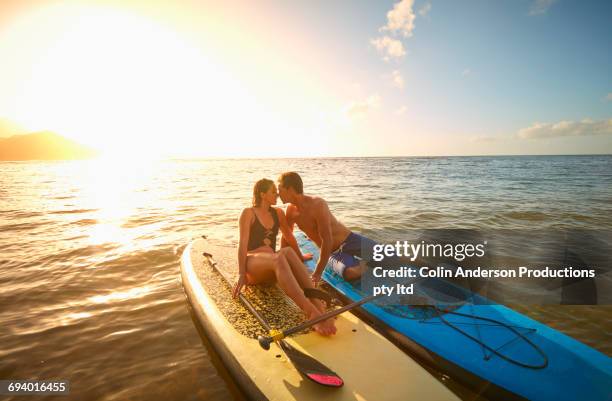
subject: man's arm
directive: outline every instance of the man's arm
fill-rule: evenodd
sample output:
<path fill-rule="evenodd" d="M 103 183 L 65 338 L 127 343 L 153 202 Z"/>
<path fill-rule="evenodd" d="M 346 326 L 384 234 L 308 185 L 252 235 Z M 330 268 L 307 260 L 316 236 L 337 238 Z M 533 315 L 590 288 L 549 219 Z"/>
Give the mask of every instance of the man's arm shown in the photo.
<path fill-rule="evenodd" d="M 333 242 L 330 212 L 327 204 L 323 199 L 316 203 L 314 217 L 317 225 L 318 231 L 321 241 L 320 253 L 316 268 L 312 276 L 313 280 L 315 283 L 319 281 L 322 274 L 331 254 L 332 250 Z"/>

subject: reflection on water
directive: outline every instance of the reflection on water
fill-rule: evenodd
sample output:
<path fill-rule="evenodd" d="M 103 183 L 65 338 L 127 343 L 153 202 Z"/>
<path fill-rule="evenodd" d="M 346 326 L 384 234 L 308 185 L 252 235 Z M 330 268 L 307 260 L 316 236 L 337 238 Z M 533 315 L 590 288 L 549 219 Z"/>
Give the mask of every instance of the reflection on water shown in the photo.
<path fill-rule="evenodd" d="M 98 295 L 88 298 L 89 303 L 90 302 L 99 304 L 104 303 L 108 303 L 143 297 L 147 294 L 151 293 L 151 288 L 146 286 L 142 287 L 134 288 L 126 291 L 116 291 L 111 293 L 107 295 Z"/>
<path fill-rule="evenodd" d="M 71 399 L 177 399 L 232 399 L 228 384 L 220 377 L 191 320 L 178 278 L 178 254 L 190 239 L 205 233 L 219 243 L 235 244 L 239 210 L 249 205 L 253 182 L 263 177 L 276 179 L 282 171 L 295 170 L 303 175 L 306 192 L 325 196 L 336 216 L 352 229 L 369 234 L 427 228 L 468 228 L 509 229 L 590 228 L 609 229 L 612 225 L 612 157 L 603 156 L 584 157 L 487 157 L 465 158 L 218 160 L 166 161 L 103 160 L 41 163 L 0 163 L 0 328 L 0 378 L 66 378 L 72 381 Z M 523 311 L 612 355 L 612 315 L 609 307 L 529 307 Z"/>

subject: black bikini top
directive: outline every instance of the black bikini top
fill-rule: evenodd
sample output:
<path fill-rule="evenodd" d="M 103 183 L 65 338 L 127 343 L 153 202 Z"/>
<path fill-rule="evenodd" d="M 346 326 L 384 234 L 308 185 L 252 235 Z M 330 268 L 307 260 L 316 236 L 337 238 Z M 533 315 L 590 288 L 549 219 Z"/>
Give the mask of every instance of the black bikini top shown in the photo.
<path fill-rule="evenodd" d="M 272 217 L 274 222 L 272 227 L 268 229 L 260 222 L 254 210 L 252 211 L 255 215 L 255 222 L 251 225 L 249 238 L 248 249 L 249 251 L 260 247 L 264 245 L 269 246 L 275 251 L 276 249 L 276 240 L 279 228 L 279 224 L 277 212 L 271 206 L 268 210 Z"/>

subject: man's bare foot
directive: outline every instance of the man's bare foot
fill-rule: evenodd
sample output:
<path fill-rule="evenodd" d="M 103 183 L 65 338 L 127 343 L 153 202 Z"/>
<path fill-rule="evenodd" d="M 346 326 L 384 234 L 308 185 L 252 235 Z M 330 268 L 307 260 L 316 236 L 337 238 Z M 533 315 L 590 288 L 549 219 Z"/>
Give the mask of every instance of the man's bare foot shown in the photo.
<path fill-rule="evenodd" d="M 363 273 L 364 269 L 365 268 L 361 265 L 363 264 L 359 264 L 354 266 L 348 267 L 344 270 L 343 274 L 343 278 L 347 281 L 352 281 L 357 279 L 360 278 Z"/>
<path fill-rule="evenodd" d="M 323 321 L 314 325 L 313 326 L 314 330 L 320 334 L 324 336 L 334 335 L 336 332 L 336 328 L 334 322 L 335 321 L 331 318 Z M 321 315 L 321 314 L 316 308 L 309 314 L 308 319 L 313 319 Z"/>

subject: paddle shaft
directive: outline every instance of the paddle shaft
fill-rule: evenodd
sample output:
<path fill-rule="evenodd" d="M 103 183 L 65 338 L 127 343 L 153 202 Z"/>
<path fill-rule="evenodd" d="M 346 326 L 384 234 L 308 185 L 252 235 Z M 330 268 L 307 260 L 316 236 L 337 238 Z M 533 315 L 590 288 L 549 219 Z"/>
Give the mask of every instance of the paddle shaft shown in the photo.
<path fill-rule="evenodd" d="M 384 295 L 382 294 L 378 295 L 371 295 L 337 309 L 327 312 L 317 317 L 302 323 L 298 325 L 288 329 L 282 331 L 282 337 L 285 337 L 310 327 L 318 323 L 327 319 L 331 318 L 358 307 Z M 271 337 L 264 337 L 260 339 L 260 344 L 268 342 L 268 343 L 275 340 Z M 422 279 L 418 279 L 414 282 L 420 281 Z"/>
<path fill-rule="evenodd" d="M 239 293 L 238 295 L 239 299 L 243 304 L 253 315 L 264 328 L 265 330 L 269 332 L 271 330 L 271 326 L 270 326 L 262 315 L 256 310 L 252 304 L 243 294 Z M 227 282 L 229 283 L 231 288 L 231 283 Z"/>
<path fill-rule="evenodd" d="M 288 358 L 299 372 L 318 384 L 336 388 L 341 387 L 344 383 L 341 377 L 314 358 L 301 352 L 294 348 L 281 339 L 278 344 Z M 271 332 L 271 327 L 263 316 L 259 313 L 248 299 L 243 295 L 239 293 L 239 299 L 242 303 L 267 331 Z M 213 268 L 222 276 L 225 281 L 231 288 L 232 284 L 229 279 L 218 268 L 211 254 L 205 252 L 204 254 L 210 261 Z M 261 346 L 265 348 L 260 341 L 262 335 L 258 340 Z M 269 342 L 267 348 L 269 350 Z"/>
<path fill-rule="evenodd" d="M 266 331 L 270 331 L 271 327 L 263 316 L 259 313 L 248 299 L 241 293 L 239 293 L 238 297 L 241 302 L 264 328 Z M 220 275 L 232 289 L 232 284 L 228 278 L 225 275 L 218 271 L 216 262 L 213 260 L 211 264 L 219 273 Z M 212 255 L 208 256 L 212 259 Z"/>
<path fill-rule="evenodd" d="M 282 332 L 284 336 L 288 336 L 297 332 L 301 331 L 327 319 L 334 317 L 352 309 L 353 309 L 373 300 L 381 295 L 371 295 L 360 300 L 344 306 L 340 308 L 333 310 L 327 312 L 317 317 L 285 330 Z"/>

